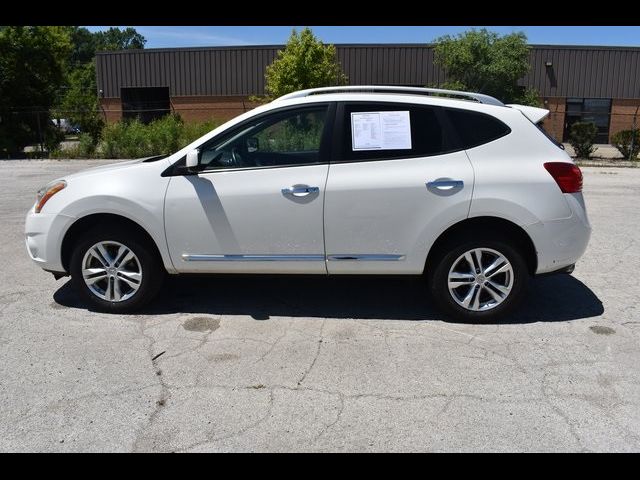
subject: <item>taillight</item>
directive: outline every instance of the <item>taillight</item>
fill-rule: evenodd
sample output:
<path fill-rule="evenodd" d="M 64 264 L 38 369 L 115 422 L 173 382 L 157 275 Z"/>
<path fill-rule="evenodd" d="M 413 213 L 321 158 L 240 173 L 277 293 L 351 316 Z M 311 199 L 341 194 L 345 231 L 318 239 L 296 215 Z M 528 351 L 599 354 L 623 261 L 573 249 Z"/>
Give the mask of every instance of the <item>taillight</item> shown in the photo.
<path fill-rule="evenodd" d="M 558 162 L 548 162 L 544 164 L 545 169 L 551 174 L 563 193 L 576 193 L 582 191 L 583 178 L 580 168 L 572 163 Z"/>

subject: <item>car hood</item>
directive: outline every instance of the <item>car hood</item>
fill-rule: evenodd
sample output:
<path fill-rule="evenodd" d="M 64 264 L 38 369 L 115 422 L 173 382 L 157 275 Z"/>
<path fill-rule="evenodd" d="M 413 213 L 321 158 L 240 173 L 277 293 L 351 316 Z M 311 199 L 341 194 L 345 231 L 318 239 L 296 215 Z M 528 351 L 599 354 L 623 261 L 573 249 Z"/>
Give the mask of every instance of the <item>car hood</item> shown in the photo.
<path fill-rule="evenodd" d="M 61 177 L 61 179 L 70 180 L 74 180 L 79 178 L 102 173 L 109 171 L 120 170 L 135 167 L 149 160 L 158 157 L 147 157 L 133 160 L 117 162 L 85 169 L 75 173 Z M 162 162 L 162 157 L 157 160 Z M 156 162 L 146 164 L 151 164 Z"/>

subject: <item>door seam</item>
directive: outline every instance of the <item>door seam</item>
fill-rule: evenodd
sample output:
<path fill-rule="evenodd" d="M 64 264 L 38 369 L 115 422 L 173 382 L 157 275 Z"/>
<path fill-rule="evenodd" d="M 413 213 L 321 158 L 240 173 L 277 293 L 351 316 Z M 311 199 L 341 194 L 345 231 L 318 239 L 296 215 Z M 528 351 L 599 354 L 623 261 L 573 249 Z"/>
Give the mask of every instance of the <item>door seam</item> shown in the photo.
<path fill-rule="evenodd" d="M 168 240 L 167 234 L 166 221 L 166 204 L 168 192 L 173 177 L 170 177 L 167 183 L 163 198 L 162 219 L 163 217 L 163 232 L 165 241 L 166 249 L 171 265 L 175 273 L 179 272 L 178 271 L 173 261 L 172 254 Z"/>
<path fill-rule="evenodd" d="M 470 213 L 474 199 L 475 183 L 475 175 L 476 177 L 474 165 L 469 155 L 467 150 L 464 150 L 465 155 L 471 167 L 472 175 L 472 185 L 470 198 L 469 202 L 469 206 L 467 212 L 466 218 L 468 219 L 470 217 Z"/>
<path fill-rule="evenodd" d="M 326 228 L 325 214 L 326 210 L 326 201 L 328 180 L 330 172 L 331 163 L 327 163 L 327 172 L 323 192 L 322 217 L 322 232 L 323 248 L 324 258 L 325 274 L 329 275 L 328 263 L 327 259 L 326 240 L 325 228 Z"/>

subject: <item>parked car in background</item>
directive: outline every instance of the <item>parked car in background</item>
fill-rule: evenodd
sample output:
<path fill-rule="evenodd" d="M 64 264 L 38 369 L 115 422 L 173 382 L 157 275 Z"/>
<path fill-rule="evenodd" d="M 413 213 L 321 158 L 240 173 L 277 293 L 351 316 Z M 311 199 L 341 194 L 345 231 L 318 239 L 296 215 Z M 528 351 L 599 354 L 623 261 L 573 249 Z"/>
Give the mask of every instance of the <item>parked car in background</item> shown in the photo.
<path fill-rule="evenodd" d="M 76 125 L 71 124 L 68 119 L 52 119 L 52 123 L 66 134 L 71 135 L 80 134 L 80 128 Z"/>
<path fill-rule="evenodd" d="M 98 167 L 58 179 L 42 189 L 26 219 L 26 247 L 34 262 L 57 276 L 70 275 L 79 293 L 101 310 L 124 313 L 141 307 L 155 297 L 166 274 L 221 273 L 348 275 L 423 275 L 434 301 L 451 317 L 474 321 L 493 319 L 511 312 L 522 301 L 530 276 L 555 272 L 571 272 L 587 246 L 591 231 L 583 199 L 581 172 L 568 155 L 535 126 L 550 112 L 538 108 L 507 104 L 482 94 L 421 88 L 364 86 L 324 88 L 295 92 L 235 118 L 173 154 Z"/>

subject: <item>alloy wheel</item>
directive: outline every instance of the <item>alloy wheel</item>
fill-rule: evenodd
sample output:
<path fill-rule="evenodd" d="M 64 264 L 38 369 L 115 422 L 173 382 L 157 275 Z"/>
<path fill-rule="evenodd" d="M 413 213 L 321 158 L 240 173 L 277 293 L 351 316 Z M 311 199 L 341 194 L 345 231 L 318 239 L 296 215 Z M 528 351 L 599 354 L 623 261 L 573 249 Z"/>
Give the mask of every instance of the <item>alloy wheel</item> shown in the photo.
<path fill-rule="evenodd" d="M 513 267 L 507 258 L 498 251 L 488 248 L 474 248 L 460 255 L 453 263 L 448 273 L 448 288 L 450 294 L 457 304 L 470 311 L 485 311 L 495 308 L 507 299 L 513 287 L 514 279 Z"/>
<path fill-rule="evenodd" d="M 121 243 L 114 241 L 103 241 L 95 244 L 87 250 L 82 261 L 82 276 L 87 287 L 97 297 L 110 302 L 122 302 L 132 297 L 139 290 L 142 280 L 142 268 L 139 259 L 131 249 Z"/>

